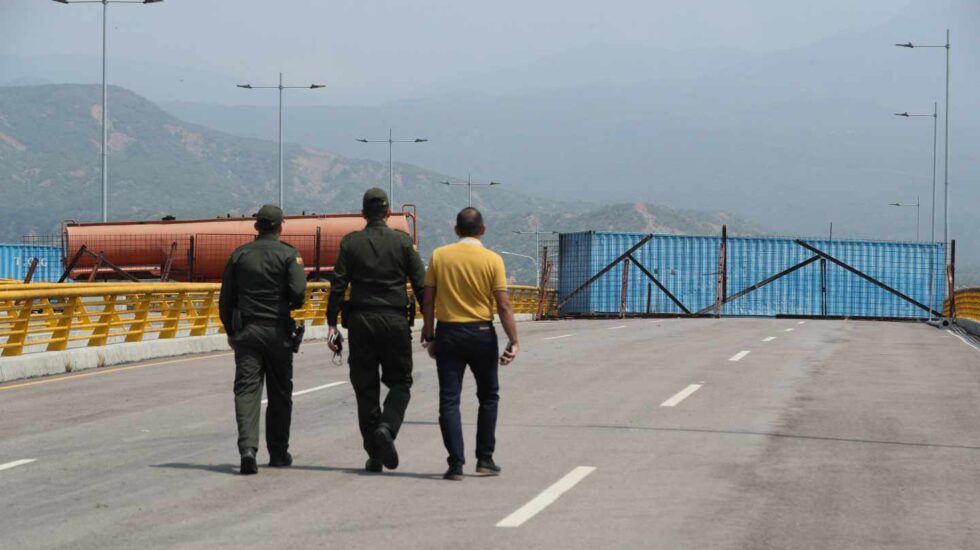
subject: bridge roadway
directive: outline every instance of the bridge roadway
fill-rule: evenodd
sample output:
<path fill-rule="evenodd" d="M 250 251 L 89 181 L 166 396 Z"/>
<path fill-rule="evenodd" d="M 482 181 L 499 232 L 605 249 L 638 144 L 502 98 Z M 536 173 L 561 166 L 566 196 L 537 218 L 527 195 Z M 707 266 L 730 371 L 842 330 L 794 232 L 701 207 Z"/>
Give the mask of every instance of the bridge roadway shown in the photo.
<path fill-rule="evenodd" d="M 352 392 L 346 380 L 346 367 L 330 365 L 324 344 L 306 345 L 296 365 L 295 390 L 322 388 L 295 397 L 292 446 L 297 465 L 287 471 L 261 468 L 259 476 L 238 477 L 231 389 L 233 363 L 227 354 L 178 359 L 0 386 L 0 548 L 623 548 L 977 548 L 980 536 L 980 352 L 952 334 L 920 324 L 756 319 L 544 322 L 521 324 L 524 354 L 503 371 L 497 459 L 504 469 L 502 477 L 443 482 L 444 454 L 436 421 L 437 385 L 433 362 L 418 349 L 414 395 L 399 443 L 402 466 L 384 475 L 364 474 Z M 463 410 L 468 443 L 472 445 L 476 404 L 469 380 Z"/>

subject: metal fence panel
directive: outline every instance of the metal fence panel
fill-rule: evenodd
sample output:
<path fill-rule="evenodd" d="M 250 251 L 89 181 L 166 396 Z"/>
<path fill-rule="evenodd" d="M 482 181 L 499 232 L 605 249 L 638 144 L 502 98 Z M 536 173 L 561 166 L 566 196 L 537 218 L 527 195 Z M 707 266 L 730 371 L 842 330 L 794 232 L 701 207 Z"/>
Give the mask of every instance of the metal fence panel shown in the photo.
<path fill-rule="evenodd" d="M 740 316 L 821 316 L 891 318 L 927 318 L 928 312 L 827 260 L 813 262 L 723 306 L 722 314 Z M 932 306 L 938 310 L 944 299 L 943 244 L 850 240 L 805 240 L 810 245 L 923 304 L 930 304 L 930 279 L 932 287 Z M 709 307 L 715 302 L 721 237 L 708 236 L 658 235 L 634 253 L 635 258 L 692 312 Z M 651 314 L 680 314 L 680 308 L 635 265 L 626 267 L 623 261 L 578 294 L 561 309 L 564 315 Z M 814 254 L 790 238 L 750 237 L 732 237 L 727 240 L 727 296 L 733 294 L 811 258 Z M 561 235 L 559 259 L 559 301 L 565 298 L 645 236 L 638 233 L 585 232 Z M 623 269 L 627 269 L 625 303 L 623 299 Z"/>
<path fill-rule="evenodd" d="M 27 273 L 34 258 L 38 258 L 38 264 L 33 275 L 32 282 L 56 282 L 62 273 L 62 255 L 59 247 L 35 245 L 11 244 L 0 244 L 0 279 L 8 279 L 23 280 Z"/>

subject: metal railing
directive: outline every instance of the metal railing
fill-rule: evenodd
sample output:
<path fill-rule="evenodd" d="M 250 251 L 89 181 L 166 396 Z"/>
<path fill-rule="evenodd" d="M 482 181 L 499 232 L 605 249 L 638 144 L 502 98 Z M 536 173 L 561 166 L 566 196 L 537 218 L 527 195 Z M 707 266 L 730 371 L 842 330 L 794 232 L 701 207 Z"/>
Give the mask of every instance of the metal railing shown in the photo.
<path fill-rule="evenodd" d="M 955 291 L 955 316 L 958 318 L 965 318 L 977 321 L 980 321 L 980 288 L 975 287 L 959 289 Z M 947 299 L 944 306 L 944 315 L 950 316 L 950 301 Z"/>
<path fill-rule="evenodd" d="M 38 283 L 0 285 L 0 356 L 12 356 L 41 351 L 63 351 L 71 347 L 102 346 L 116 343 L 200 336 L 223 333 L 218 310 L 220 283 Z M 303 308 L 293 312 L 294 319 L 324 326 L 330 284 L 323 282 L 307 283 L 307 299 Z M 537 314 L 541 305 L 547 313 L 555 303 L 553 291 L 546 291 L 544 300 L 539 300 L 538 288 L 527 286 L 511 286 L 509 290 L 516 313 Z"/>

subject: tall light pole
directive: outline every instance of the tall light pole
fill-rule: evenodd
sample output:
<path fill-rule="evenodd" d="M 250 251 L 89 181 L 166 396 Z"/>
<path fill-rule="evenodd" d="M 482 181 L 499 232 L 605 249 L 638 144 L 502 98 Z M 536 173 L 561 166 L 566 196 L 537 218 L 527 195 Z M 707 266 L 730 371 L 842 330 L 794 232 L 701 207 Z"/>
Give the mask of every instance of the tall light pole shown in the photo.
<path fill-rule="evenodd" d="M 936 180 L 937 158 L 938 115 L 938 103 L 934 101 L 934 112 L 931 114 L 921 114 L 905 112 L 901 113 L 895 113 L 895 115 L 908 118 L 915 117 L 932 117 L 934 121 L 932 177 L 931 206 L 931 225 L 930 242 L 935 244 L 936 240 L 935 228 L 936 216 Z M 935 258 L 930 262 L 929 279 L 929 304 L 932 309 L 934 305 L 934 294 L 935 278 L 933 270 L 935 263 Z M 930 321 L 932 318 L 932 311 L 930 310 Z"/>
<path fill-rule="evenodd" d="M 917 203 L 889 203 L 890 206 L 899 207 L 916 207 L 916 242 L 919 242 L 919 238 L 920 204 L 919 198 L 917 195 Z"/>
<path fill-rule="evenodd" d="M 448 186 L 460 186 L 464 185 L 468 187 L 468 206 L 472 206 L 472 186 L 491 186 L 502 185 L 498 182 L 491 181 L 487 183 L 476 183 L 472 181 L 469 175 L 466 182 L 458 182 L 442 181 L 441 183 Z"/>
<path fill-rule="evenodd" d="M 324 88 L 324 85 L 312 84 L 308 86 L 283 86 L 283 73 L 279 72 L 279 86 L 253 86 L 250 84 L 238 84 L 237 87 L 245 89 L 278 89 L 279 111 L 278 121 L 279 139 L 279 195 L 278 206 L 284 210 L 284 206 L 283 147 L 283 90 L 288 89 L 311 89 L 309 90 Z"/>
<path fill-rule="evenodd" d="M 102 132 L 102 222 L 108 222 L 108 202 L 107 198 L 108 190 L 108 137 L 107 118 L 108 104 L 107 81 L 107 12 L 108 4 L 149 4 L 162 2 L 164 0 L 52 0 L 62 4 L 87 4 L 98 3 L 103 5 L 102 16 L 102 106 L 101 114 Z"/>
<path fill-rule="evenodd" d="M 394 205 L 393 186 L 393 174 L 392 151 L 394 143 L 424 143 L 428 141 L 428 139 L 419 138 L 404 140 L 395 140 L 392 136 L 392 129 L 389 127 L 389 135 L 387 139 L 379 140 L 371 140 L 364 138 L 356 139 L 356 141 L 363 143 L 388 143 L 389 147 L 389 204 Z"/>
<path fill-rule="evenodd" d="M 902 44 L 895 44 L 899 47 L 912 48 L 944 48 L 946 53 L 945 103 L 944 130 L 945 135 L 944 140 L 944 154 L 945 158 L 944 167 L 944 250 L 948 249 L 949 241 L 949 132 L 949 101 L 950 79 L 950 32 L 947 28 L 946 35 L 946 43 L 942 45 L 916 45 L 910 42 Z M 948 263 L 948 251 L 946 255 Z"/>
<path fill-rule="evenodd" d="M 528 255 L 510 252 L 501 250 L 500 253 L 505 255 L 509 255 L 517 257 L 520 257 L 531 260 L 534 264 L 536 273 L 540 273 L 539 267 L 538 260 L 534 257 Z M 534 286 L 539 286 L 538 275 L 536 278 L 536 285 Z"/>
<path fill-rule="evenodd" d="M 536 266 L 540 265 L 540 253 L 539 236 L 543 234 L 557 234 L 557 232 L 551 231 L 539 231 L 535 223 L 535 231 L 522 231 L 518 230 L 512 231 L 516 234 L 533 234 L 535 237 L 535 255 L 537 259 L 535 262 Z M 536 279 L 536 286 L 540 286 L 540 271 L 537 272 Z"/>

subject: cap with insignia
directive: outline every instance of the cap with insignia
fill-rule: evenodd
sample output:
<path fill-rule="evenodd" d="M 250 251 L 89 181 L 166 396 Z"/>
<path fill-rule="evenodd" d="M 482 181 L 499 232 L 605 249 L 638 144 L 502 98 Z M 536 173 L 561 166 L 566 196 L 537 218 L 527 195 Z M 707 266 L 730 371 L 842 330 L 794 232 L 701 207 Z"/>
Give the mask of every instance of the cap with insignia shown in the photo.
<path fill-rule="evenodd" d="M 255 217 L 258 222 L 264 222 L 269 225 L 274 226 L 280 225 L 283 221 L 283 212 L 278 206 L 267 204 L 261 207 Z"/>
<path fill-rule="evenodd" d="M 375 206 L 382 206 L 386 208 L 389 207 L 388 197 L 384 190 L 377 188 L 372 188 L 364 193 L 362 205 L 364 209 Z"/>

